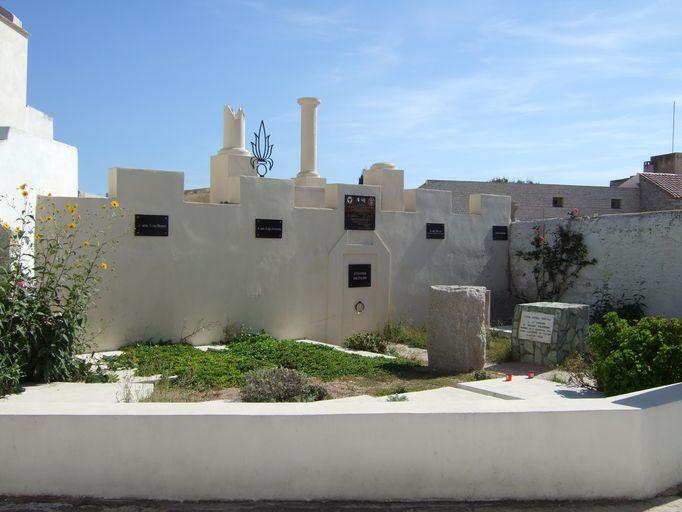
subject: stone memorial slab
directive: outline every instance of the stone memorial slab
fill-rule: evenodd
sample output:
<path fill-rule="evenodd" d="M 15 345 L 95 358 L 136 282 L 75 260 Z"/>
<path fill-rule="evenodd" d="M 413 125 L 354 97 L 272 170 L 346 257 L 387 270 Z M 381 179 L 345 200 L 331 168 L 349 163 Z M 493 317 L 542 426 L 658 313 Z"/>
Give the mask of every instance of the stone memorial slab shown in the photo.
<path fill-rule="evenodd" d="M 134 218 L 134 232 L 135 236 L 168 236 L 169 232 L 169 219 L 168 215 L 160 215 L 136 214 Z"/>
<path fill-rule="evenodd" d="M 376 199 L 374 196 L 351 195 L 345 195 L 344 205 L 344 230 L 375 230 L 375 221 Z"/>
<path fill-rule="evenodd" d="M 589 323 L 589 306 L 584 304 L 576 304 L 553 302 L 538 302 L 517 305 L 515 309 L 512 331 L 512 358 L 518 361 L 546 366 L 554 366 L 561 363 L 568 357 L 584 349 Z"/>
<path fill-rule="evenodd" d="M 283 221 L 280 219 L 255 219 L 255 238 L 270 238 L 281 239 L 283 232 Z"/>
<path fill-rule="evenodd" d="M 445 223 L 426 223 L 426 239 L 445 239 Z"/>
<path fill-rule="evenodd" d="M 543 343 L 551 343 L 554 321 L 554 315 L 530 311 L 522 311 L 519 326 L 519 338 L 526 340 L 535 341 Z"/>

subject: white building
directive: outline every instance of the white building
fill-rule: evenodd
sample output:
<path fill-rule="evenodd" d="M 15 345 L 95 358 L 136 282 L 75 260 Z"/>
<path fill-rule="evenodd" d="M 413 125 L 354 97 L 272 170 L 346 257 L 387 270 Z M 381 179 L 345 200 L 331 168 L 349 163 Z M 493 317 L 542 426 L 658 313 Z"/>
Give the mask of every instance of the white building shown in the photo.
<path fill-rule="evenodd" d="M 35 202 L 35 193 L 42 194 L 50 193 L 57 195 L 76 196 L 78 191 L 78 155 L 75 147 L 58 142 L 53 139 L 53 118 L 27 105 L 27 82 L 28 32 L 23 28 L 20 20 L 11 13 L 0 7 L 0 193 L 10 201 L 20 201 L 20 196 L 16 188 L 22 183 L 28 183 L 33 191 L 29 199 Z M 3 200 L 0 204 L 0 219 L 12 223 L 17 216 Z"/>

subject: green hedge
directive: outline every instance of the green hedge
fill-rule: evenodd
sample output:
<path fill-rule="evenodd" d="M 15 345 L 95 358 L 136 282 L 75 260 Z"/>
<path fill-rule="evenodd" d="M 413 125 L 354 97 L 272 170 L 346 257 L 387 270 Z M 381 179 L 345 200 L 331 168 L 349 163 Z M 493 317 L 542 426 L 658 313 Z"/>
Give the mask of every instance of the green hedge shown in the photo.
<path fill-rule="evenodd" d="M 590 328 L 588 342 L 595 355 L 594 374 L 600 388 L 608 395 L 616 395 L 664 385 L 682 381 L 682 322 L 677 319 L 669 319 L 657 317 L 648 317 L 632 322 L 621 318 L 614 312 L 605 314 L 602 324 L 593 324 Z"/>

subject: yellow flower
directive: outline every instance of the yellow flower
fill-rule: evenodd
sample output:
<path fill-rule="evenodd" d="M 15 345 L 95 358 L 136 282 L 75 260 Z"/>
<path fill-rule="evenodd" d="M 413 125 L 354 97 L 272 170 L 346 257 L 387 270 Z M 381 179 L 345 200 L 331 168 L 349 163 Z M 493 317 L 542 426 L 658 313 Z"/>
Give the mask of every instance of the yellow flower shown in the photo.
<path fill-rule="evenodd" d="M 7 230 L 11 229 L 10 228 L 10 226 L 7 222 L 3 222 L 2 225 L 3 228 Z"/>
<path fill-rule="evenodd" d="M 24 183 L 19 186 L 19 189 L 23 191 L 28 186 L 26 185 L 28 184 Z"/>
<path fill-rule="evenodd" d="M 67 226 L 68 229 L 73 229 L 77 226 L 73 223 L 69 223 Z"/>
<path fill-rule="evenodd" d="M 47 196 L 50 197 L 52 196 L 52 193 L 50 192 L 48 192 Z"/>
<path fill-rule="evenodd" d="M 72 208 L 74 211 L 78 208 L 78 204 L 76 203 L 74 203 Z"/>
<path fill-rule="evenodd" d="M 35 236 L 35 240 L 38 241 L 40 241 L 42 237 L 40 236 L 42 235 L 36 234 Z"/>
<path fill-rule="evenodd" d="M 21 193 L 23 197 L 29 196 L 28 195 L 28 191 L 26 190 L 22 190 L 22 192 Z"/>
<path fill-rule="evenodd" d="M 112 200 L 111 203 L 110 203 L 113 208 L 117 208 L 119 207 L 119 203 L 115 200 Z"/>
<path fill-rule="evenodd" d="M 83 247 L 88 247 L 90 245 L 88 241 L 86 240 L 87 241 L 83 241 L 82 244 Z"/>
<path fill-rule="evenodd" d="M 21 231 L 21 228 L 17 226 L 16 228 L 15 226 L 15 231 L 18 235 Z"/>
<path fill-rule="evenodd" d="M 71 210 L 71 206 L 68 202 L 65 206 L 65 209 L 68 210 L 66 211 Z"/>
<path fill-rule="evenodd" d="M 51 215 L 49 215 L 45 217 L 45 221 L 49 222 L 50 221 L 54 220 L 54 217 Z"/>
<path fill-rule="evenodd" d="M 103 262 L 100 264 L 100 268 L 103 270 L 107 270 L 108 266 L 106 262 Z"/>

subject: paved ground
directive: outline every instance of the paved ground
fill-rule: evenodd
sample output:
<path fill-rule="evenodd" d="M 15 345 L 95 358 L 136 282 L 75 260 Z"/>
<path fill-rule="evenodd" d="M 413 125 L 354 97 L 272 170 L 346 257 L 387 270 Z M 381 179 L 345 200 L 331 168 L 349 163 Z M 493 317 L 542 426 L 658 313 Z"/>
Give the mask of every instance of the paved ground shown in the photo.
<path fill-rule="evenodd" d="M 304 511 L 344 512 L 349 511 L 424 512 L 470 512 L 474 511 L 489 512 L 503 511 L 510 512 L 682 512 L 682 496 L 671 496 L 636 502 L 513 502 L 467 503 L 434 502 L 426 503 L 331 502 L 177 502 L 163 502 L 111 500 L 85 500 L 0 498 L 0 512 L 159 512 L 232 512 L 281 511 L 285 512 Z"/>

